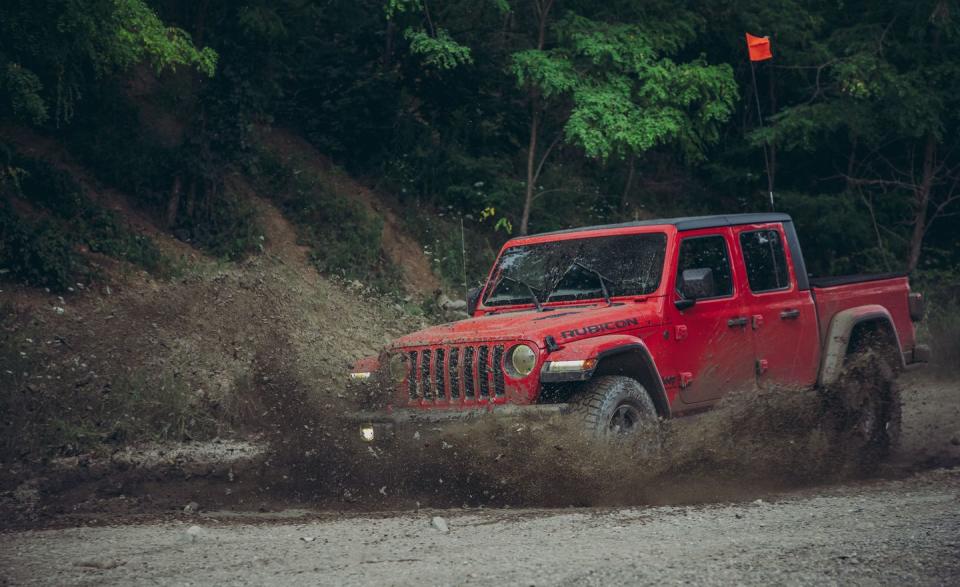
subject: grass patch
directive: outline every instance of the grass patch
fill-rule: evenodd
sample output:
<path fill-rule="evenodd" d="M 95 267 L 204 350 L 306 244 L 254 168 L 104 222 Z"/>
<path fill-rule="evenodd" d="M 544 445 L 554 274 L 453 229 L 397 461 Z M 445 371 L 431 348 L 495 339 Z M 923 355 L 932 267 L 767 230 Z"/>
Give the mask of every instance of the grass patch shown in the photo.
<path fill-rule="evenodd" d="M 205 145 L 201 136 L 186 140 L 179 146 L 163 145 L 143 127 L 136 107 L 117 88 L 100 88 L 97 100 L 90 101 L 91 110 L 84 113 L 84 122 L 71 128 L 66 139 L 79 160 L 100 180 L 125 192 L 138 207 L 156 220 L 159 226 L 166 227 L 168 208 L 175 178 L 180 180 L 181 196 L 169 229 L 182 239 L 212 254 L 225 259 L 237 260 L 262 250 L 263 232 L 253 207 L 242 195 L 233 193 L 226 184 L 225 176 L 234 170 L 234 160 Z M 195 128 L 183 132 L 198 132 Z"/>
<path fill-rule="evenodd" d="M 150 238 L 132 231 L 116 213 L 92 203 L 82 188 L 69 174 L 41 161 L 20 156 L 8 149 L 2 151 L 4 160 L 3 175 L 0 179 L 0 191 L 5 196 L 0 206 L 0 266 L 18 281 L 63 291 L 77 281 L 89 279 L 94 272 L 93 267 L 80 251 L 84 249 L 133 264 L 152 273 L 162 275 L 169 269 L 169 261 Z M 22 202 L 21 209 L 30 209 L 31 214 L 24 213 L 13 204 L 14 200 Z"/>
<path fill-rule="evenodd" d="M 481 225 L 476 219 L 464 217 L 464 230 L 461 234 L 460 217 L 452 212 L 446 214 L 426 209 L 421 206 L 406 206 L 402 218 L 405 229 L 424 246 L 424 251 L 431 264 L 435 274 L 439 276 L 444 289 L 449 292 L 456 292 L 453 297 L 464 296 L 464 266 L 466 266 L 466 280 L 469 288 L 475 287 L 485 280 L 499 249 L 499 243 L 492 241 L 500 234 L 504 240 L 508 236 L 503 232 L 491 234 L 490 227 Z M 430 221 L 423 221 L 426 216 Z"/>
<path fill-rule="evenodd" d="M 300 242 L 310 248 L 312 260 L 321 272 L 350 278 L 371 279 L 391 274 L 388 265 L 380 256 L 383 219 L 370 212 L 361 204 L 338 194 L 330 185 L 295 161 L 285 161 L 271 153 L 260 150 L 250 170 L 261 192 L 270 196 L 296 225 Z"/>

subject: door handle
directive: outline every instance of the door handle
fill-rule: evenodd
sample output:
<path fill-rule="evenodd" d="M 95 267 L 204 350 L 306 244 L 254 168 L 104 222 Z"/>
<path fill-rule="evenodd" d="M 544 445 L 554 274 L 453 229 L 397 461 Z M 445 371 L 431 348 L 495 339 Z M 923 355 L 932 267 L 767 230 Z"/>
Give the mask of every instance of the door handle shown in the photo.
<path fill-rule="evenodd" d="M 749 323 L 749 319 L 746 317 L 738 317 L 729 319 L 727 323 L 729 328 L 741 327 L 745 327 Z"/>
<path fill-rule="evenodd" d="M 799 317 L 800 313 L 800 309 L 790 309 L 780 312 L 780 318 L 784 320 L 795 319 Z"/>

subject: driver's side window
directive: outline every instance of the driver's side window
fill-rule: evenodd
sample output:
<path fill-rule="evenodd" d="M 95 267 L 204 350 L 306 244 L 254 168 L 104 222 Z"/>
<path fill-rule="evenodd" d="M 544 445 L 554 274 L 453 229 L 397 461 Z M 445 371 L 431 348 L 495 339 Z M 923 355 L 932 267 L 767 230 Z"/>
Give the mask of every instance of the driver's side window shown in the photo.
<path fill-rule="evenodd" d="M 684 270 L 711 269 L 714 288 L 714 298 L 733 296 L 733 282 L 730 261 L 726 239 L 720 235 L 684 238 L 680 245 L 677 276 L 676 280 L 678 291 L 682 296 L 680 289 Z"/>

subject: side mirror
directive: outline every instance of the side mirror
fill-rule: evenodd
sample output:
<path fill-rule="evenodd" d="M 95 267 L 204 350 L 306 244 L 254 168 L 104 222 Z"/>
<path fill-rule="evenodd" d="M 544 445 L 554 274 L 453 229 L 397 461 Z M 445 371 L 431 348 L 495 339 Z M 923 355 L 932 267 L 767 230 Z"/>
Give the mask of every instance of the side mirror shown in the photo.
<path fill-rule="evenodd" d="M 476 310 L 482 290 L 480 287 L 470 289 L 467 293 L 467 297 L 466 301 L 467 305 L 467 312 L 471 317 Z"/>
<path fill-rule="evenodd" d="M 697 269 L 687 269 L 682 272 L 679 289 L 684 299 L 677 302 L 678 309 L 685 309 L 691 307 L 699 299 L 714 297 L 716 294 L 716 288 L 712 271 L 710 268 L 699 268 Z"/>

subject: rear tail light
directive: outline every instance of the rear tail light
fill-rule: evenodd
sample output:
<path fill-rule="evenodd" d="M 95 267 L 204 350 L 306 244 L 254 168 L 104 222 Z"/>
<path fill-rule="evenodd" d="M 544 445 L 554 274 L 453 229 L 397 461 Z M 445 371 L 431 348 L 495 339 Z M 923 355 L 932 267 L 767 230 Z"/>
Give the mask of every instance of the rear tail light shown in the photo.
<path fill-rule="evenodd" d="M 908 300 L 909 312 L 912 321 L 920 321 L 924 317 L 926 309 L 926 301 L 923 295 L 919 292 L 909 293 Z"/>

